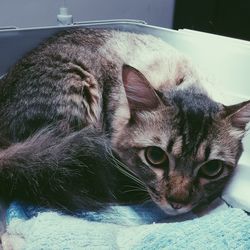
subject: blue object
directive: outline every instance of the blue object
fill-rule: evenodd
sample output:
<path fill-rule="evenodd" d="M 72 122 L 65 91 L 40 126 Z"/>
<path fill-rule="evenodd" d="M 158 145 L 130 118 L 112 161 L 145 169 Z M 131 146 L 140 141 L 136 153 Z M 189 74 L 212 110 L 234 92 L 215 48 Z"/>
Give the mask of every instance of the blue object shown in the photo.
<path fill-rule="evenodd" d="M 203 249 L 219 250 L 230 249 L 250 249 L 250 218 L 244 211 L 234 208 L 228 208 L 222 211 L 215 212 L 204 216 L 200 218 L 194 218 L 194 215 L 188 214 L 181 218 L 175 218 L 174 220 L 187 219 L 186 221 L 169 223 L 174 219 L 168 217 L 151 202 L 142 206 L 114 206 L 108 210 L 100 213 L 92 212 L 77 214 L 78 217 L 70 216 L 53 211 L 45 211 L 44 209 L 27 206 L 17 203 L 12 203 L 7 212 L 8 224 L 7 228 L 9 235 L 17 235 L 24 239 L 24 249 L 122 249 L 142 249 L 149 250 L 158 249 Z"/>

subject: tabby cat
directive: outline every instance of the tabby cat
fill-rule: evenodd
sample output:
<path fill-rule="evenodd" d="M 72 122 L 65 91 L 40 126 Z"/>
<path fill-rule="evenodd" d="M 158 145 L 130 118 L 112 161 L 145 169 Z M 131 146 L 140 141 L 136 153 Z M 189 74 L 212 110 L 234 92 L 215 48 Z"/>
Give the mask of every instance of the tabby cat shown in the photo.
<path fill-rule="evenodd" d="M 8 201 L 14 199 L 50 207 L 62 208 L 68 211 L 97 209 L 111 203 L 121 203 L 142 202 L 150 198 L 163 210 L 168 214 L 174 215 L 187 212 L 198 205 L 209 201 L 219 196 L 237 164 L 242 151 L 242 141 L 250 115 L 250 101 L 231 106 L 225 106 L 212 100 L 202 86 L 198 74 L 188 59 L 161 39 L 149 35 L 110 30 L 92 29 L 69 29 L 58 34 L 43 43 L 20 60 L 0 81 L 0 131 L 1 135 L 0 168 L 0 196 Z"/>

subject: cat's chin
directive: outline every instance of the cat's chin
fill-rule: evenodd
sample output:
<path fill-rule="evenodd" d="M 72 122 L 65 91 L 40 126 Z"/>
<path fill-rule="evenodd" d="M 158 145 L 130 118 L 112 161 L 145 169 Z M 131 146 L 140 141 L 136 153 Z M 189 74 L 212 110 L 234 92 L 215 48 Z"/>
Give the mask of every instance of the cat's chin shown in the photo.
<path fill-rule="evenodd" d="M 174 216 L 187 213 L 191 211 L 193 207 L 190 205 L 185 206 L 179 209 L 175 209 L 170 206 L 172 205 L 170 205 L 166 202 L 163 203 L 165 204 L 158 204 L 158 205 L 167 215 Z"/>

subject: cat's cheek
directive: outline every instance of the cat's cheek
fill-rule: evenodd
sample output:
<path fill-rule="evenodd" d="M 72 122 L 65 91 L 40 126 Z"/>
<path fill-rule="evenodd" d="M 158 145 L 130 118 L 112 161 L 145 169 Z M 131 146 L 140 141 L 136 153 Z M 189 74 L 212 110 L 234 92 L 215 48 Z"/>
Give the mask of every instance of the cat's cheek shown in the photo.
<path fill-rule="evenodd" d="M 164 170 L 159 168 L 154 168 L 152 169 L 156 176 L 158 181 L 161 182 L 159 181 L 163 180 L 164 174 Z"/>
<path fill-rule="evenodd" d="M 157 180 L 159 183 L 162 182 L 163 178 L 164 180 L 164 175 L 165 171 L 161 168 L 156 168 L 149 165 L 146 160 L 144 154 L 144 150 L 140 150 L 142 151 L 138 152 L 138 155 L 143 163 L 154 172 L 155 175 Z"/>
<path fill-rule="evenodd" d="M 204 178 L 199 178 L 199 184 L 200 186 L 204 186 L 209 183 L 209 180 L 208 180 Z"/>

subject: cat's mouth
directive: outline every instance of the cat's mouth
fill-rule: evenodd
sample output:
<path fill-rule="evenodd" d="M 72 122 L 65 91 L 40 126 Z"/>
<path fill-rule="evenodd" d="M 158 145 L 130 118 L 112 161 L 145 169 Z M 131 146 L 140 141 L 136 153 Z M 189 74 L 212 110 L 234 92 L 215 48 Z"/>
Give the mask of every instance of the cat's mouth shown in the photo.
<path fill-rule="evenodd" d="M 184 205 L 182 204 L 177 203 L 169 202 L 165 200 L 164 200 L 159 203 L 158 201 L 157 204 L 166 214 L 174 216 L 174 215 L 178 215 L 186 213 L 192 210 L 194 206 L 191 204 Z"/>
<path fill-rule="evenodd" d="M 177 203 L 178 202 L 169 201 L 164 197 L 158 196 L 151 192 L 149 192 L 150 195 L 152 200 L 167 214 L 173 216 L 182 214 L 186 213 L 190 211 L 195 207 L 197 203 L 193 203 L 191 202 L 187 204 Z"/>

